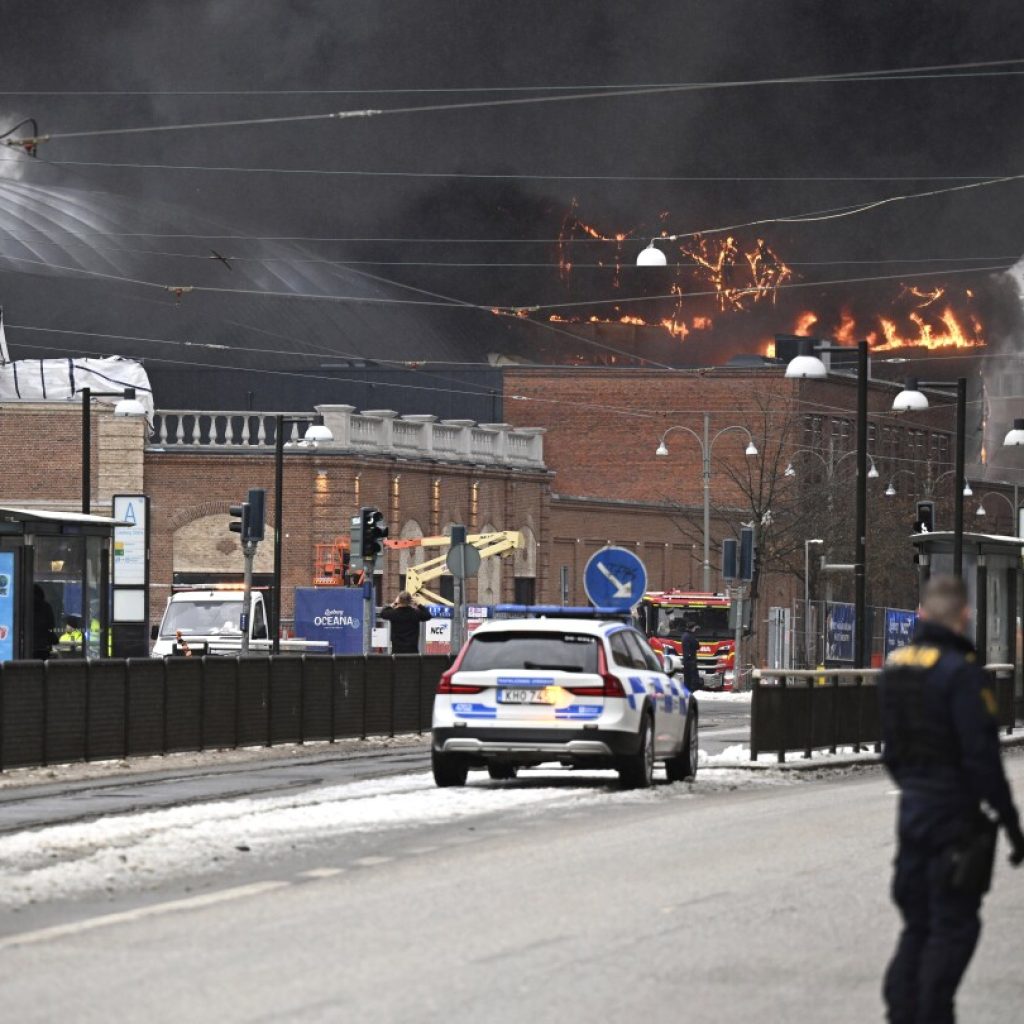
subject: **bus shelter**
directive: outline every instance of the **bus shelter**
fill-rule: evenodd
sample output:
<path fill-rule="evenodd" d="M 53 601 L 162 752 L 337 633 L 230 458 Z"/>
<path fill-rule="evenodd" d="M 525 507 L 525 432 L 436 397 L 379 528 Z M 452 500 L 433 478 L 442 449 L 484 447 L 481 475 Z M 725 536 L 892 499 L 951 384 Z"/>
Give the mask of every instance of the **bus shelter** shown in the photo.
<path fill-rule="evenodd" d="M 971 627 L 972 639 L 986 664 L 1013 664 L 1015 702 L 1019 714 L 1024 694 L 1022 679 L 1022 610 L 1024 606 L 1024 539 L 1006 536 L 966 533 L 963 537 L 963 577 L 974 614 Z M 921 586 L 931 575 L 952 574 L 954 535 L 952 531 L 914 535 L 913 543 L 917 547 Z"/>
<path fill-rule="evenodd" d="M 102 516 L 37 509 L 0 507 L 0 661 L 35 658 L 70 657 L 101 657 L 110 650 L 109 598 L 111 553 L 115 526 L 121 525 L 117 520 Z"/>

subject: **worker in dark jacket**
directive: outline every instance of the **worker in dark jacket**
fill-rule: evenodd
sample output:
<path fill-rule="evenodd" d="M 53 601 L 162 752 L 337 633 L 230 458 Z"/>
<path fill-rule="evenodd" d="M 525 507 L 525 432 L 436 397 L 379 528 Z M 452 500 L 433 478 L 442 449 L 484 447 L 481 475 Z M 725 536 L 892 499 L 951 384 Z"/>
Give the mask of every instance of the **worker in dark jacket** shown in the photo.
<path fill-rule="evenodd" d="M 972 644 L 964 636 L 970 617 L 965 588 L 959 579 L 935 577 L 923 589 L 918 625 L 909 645 L 891 654 L 880 680 L 884 764 L 901 789 L 893 896 L 905 924 L 883 985 L 891 1024 L 953 1024 L 955 992 L 979 940 L 981 899 L 989 887 L 998 825 L 1004 827 L 1011 846 L 1010 862 L 1016 866 L 1024 859 L 1024 835 L 1003 769 L 998 739 L 995 695 Z"/>
<path fill-rule="evenodd" d="M 430 612 L 424 607 L 415 604 L 409 592 L 403 590 L 391 605 L 381 610 L 381 617 L 391 624 L 391 649 L 393 654 L 419 654 L 420 623 L 427 621 L 431 618 Z"/>
<path fill-rule="evenodd" d="M 691 623 L 685 629 L 681 638 L 681 650 L 683 662 L 684 684 L 691 692 L 700 689 L 702 685 L 700 678 L 698 664 L 698 657 L 699 641 L 697 635 L 698 627 L 697 623 Z"/>

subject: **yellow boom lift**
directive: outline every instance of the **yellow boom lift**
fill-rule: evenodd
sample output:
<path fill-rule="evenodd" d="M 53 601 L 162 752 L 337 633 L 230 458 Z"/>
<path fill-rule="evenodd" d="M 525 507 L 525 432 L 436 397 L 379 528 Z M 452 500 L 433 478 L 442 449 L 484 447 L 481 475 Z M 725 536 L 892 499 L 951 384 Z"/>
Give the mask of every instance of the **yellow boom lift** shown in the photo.
<path fill-rule="evenodd" d="M 426 589 L 427 585 L 447 573 L 446 553 L 432 559 L 407 568 L 405 588 L 419 604 L 439 604 L 451 607 L 452 602 L 433 591 Z M 517 531 L 495 531 L 467 536 L 466 542 L 478 550 L 481 559 L 497 556 L 505 557 L 524 546 L 523 534 Z M 451 543 L 450 537 L 443 535 L 408 539 L 385 539 L 384 546 L 391 549 L 432 548 L 448 548 Z"/>

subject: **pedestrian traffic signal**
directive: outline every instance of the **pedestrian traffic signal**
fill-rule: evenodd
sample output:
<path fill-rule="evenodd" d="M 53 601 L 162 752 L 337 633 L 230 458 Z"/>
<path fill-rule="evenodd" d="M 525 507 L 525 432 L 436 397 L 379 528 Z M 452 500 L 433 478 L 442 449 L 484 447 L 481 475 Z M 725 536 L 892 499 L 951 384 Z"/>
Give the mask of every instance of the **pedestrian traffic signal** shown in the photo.
<path fill-rule="evenodd" d="M 743 526 L 740 531 L 739 552 L 739 578 L 744 581 L 752 581 L 755 567 L 755 555 L 754 532 L 753 527 Z"/>
<path fill-rule="evenodd" d="M 372 507 L 362 507 L 361 512 L 361 548 L 364 561 L 373 561 L 382 550 L 382 542 L 388 537 L 388 528 L 384 521 L 384 514 L 379 510 Z"/>
<path fill-rule="evenodd" d="M 363 570 L 363 523 L 362 514 L 350 517 L 350 537 L 349 570 L 354 573 Z"/>
<path fill-rule="evenodd" d="M 918 501 L 916 504 L 916 514 L 914 523 L 913 532 L 918 533 L 933 533 L 935 529 L 934 501 Z"/>
<path fill-rule="evenodd" d="M 254 488 L 249 490 L 247 503 L 249 507 L 248 532 L 243 531 L 243 538 L 251 542 L 258 542 L 264 540 L 265 528 L 265 490 L 261 488 Z"/>
<path fill-rule="evenodd" d="M 236 521 L 229 522 L 229 531 L 240 534 L 240 539 L 244 544 L 247 540 L 249 529 L 250 506 L 247 502 L 241 504 L 231 505 L 229 508 L 229 515 Z"/>

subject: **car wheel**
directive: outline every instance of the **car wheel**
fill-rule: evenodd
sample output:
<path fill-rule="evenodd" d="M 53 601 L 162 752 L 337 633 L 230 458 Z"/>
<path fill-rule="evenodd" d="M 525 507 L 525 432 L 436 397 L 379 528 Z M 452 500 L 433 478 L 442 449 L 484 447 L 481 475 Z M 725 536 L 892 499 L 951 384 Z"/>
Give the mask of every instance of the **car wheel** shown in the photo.
<path fill-rule="evenodd" d="M 651 714 L 644 714 L 642 721 L 637 752 L 622 759 L 619 769 L 620 780 L 627 789 L 639 789 L 651 787 L 653 780 L 654 756 L 654 732 Z"/>
<path fill-rule="evenodd" d="M 669 782 L 675 782 L 695 779 L 697 775 L 699 750 L 698 714 L 692 708 L 688 714 L 684 735 L 684 741 L 679 753 L 676 757 L 666 761 L 666 774 Z"/>
<path fill-rule="evenodd" d="M 432 769 L 435 782 L 438 787 L 457 787 L 465 785 L 468 774 L 468 765 L 464 758 L 457 755 L 443 753 L 435 750 L 432 754 Z"/>
<path fill-rule="evenodd" d="M 503 781 L 514 780 L 517 776 L 518 770 L 518 766 L 501 764 L 491 764 L 486 768 L 491 779 L 497 781 Z"/>

